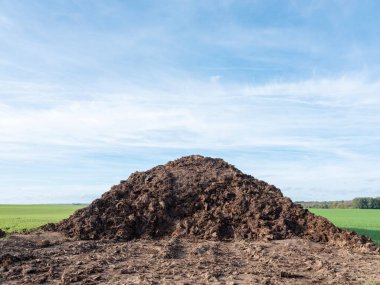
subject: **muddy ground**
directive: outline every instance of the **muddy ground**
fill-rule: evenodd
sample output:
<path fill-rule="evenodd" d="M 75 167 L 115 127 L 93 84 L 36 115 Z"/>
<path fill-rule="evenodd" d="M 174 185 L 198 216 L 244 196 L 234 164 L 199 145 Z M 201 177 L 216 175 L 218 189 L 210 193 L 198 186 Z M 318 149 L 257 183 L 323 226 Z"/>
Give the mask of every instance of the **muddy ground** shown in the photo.
<path fill-rule="evenodd" d="M 336 227 L 325 218 L 314 215 L 284 196 L 278 188 L 265 182 L 243 173 L 235 167 L 221 159 L 193 155 L 174 160 L 146 171 L 132 173 L 128 179 L 113 187 L 86 207 L 77 211 L 70 217 L 56 224 L 44 225 L 44 230 L 59 231 L 70 237 L 87 240 L 115 239 L 124 241 L 145 238 L 151 239 L 177 237 L 219 241 L 226 240 L 278 240 L 299 238 L 357 249 L 366 249 L 379 250 L 370 239 Z"/>
<path fill-rule="evenodd" d="M 380 253 L 366 253 L 300 239 L 292 239 L 273 241 L 199 241 L 188 239 L 139 240 L 119 242 L 103 240 L 97 241 L 74 241 L 56 232 L 28 234 L 15 236 L 0 240 L 0 284 L 369 284 L 380 284 Z"/>
<path fill-rule="evenodd" d="M 113 187 L 89 205 L 61 222 L 43 226 L 40 233 L 34 232 L 27 235 L 17 235 L 0 240 L 0 283 L 5 284 L 368 284 L 380 284 L 380 248 L 367 238 L 338 228 L 324 218 L 316 216 L 284 196 L 278 188 L 244 173 L 222 160 L 195 155 L 178 159 L 142 172 L 135 172 L 128 179 Z"/>

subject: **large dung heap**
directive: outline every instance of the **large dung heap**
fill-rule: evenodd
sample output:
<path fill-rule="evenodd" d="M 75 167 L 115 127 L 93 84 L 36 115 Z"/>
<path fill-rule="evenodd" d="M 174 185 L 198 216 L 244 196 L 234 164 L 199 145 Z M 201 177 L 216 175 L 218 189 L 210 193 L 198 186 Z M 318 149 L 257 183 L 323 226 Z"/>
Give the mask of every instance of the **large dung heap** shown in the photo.
<path fill-rule="evenodd" d="M 153 168 L 144 172 L 135 172 L 128 179 L 113 187 L 85 208 L 79 210 L 67 219 L 57 224 L 46 225 L 45 229 L 61 231 L 68 236 L 83 239 L 108 239 L 129 240 L 139 238 L 158 238 L 168 236 L 180 236 L 216 240 L 244 239 L 249 240 L 273 240 L 299 237 L 313 241 L 362 248 L 374 247 L 370 239 L 337 228 L 326 219 L 312 214 L 282 195 L 281 191 L 275 187 L 244 173 L 222 160 L 195 155 L 181 158 Z"/>

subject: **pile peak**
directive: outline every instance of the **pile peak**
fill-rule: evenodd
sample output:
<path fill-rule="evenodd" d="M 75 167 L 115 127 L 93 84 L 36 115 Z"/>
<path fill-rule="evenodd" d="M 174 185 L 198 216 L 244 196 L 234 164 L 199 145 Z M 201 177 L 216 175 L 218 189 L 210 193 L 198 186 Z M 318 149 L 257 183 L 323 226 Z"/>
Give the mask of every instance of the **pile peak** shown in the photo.
<path fill-rule="evenodd" d="M 274 186 L 244 173 L 221 159 L 206 157 L 199 155 L 192 155 L 183 157 L 143 172 L 135 172 L 128 179 L 113 187 L 85 208 L 79 210 L 66 220 L 54 225 L 47 225 L 44 229 L 52 229 L 60 231 L 71 237 L 83 239 L 112 239 L 127 240 L 139 238 L 159 238 L 168 236 L 189 237 L 214 240 L 232 240 L 236 239 L 253 240 L 267 240 L 293 238 L 297 237 L 319 242 L 327 242 L 337 245 L 346 245 L 354 247 L 369 247 L 374 246 L 370 240 L 352 232 L 339 229 L 324 218 L 316 216 L 282 195 L 281 191 Z"/>

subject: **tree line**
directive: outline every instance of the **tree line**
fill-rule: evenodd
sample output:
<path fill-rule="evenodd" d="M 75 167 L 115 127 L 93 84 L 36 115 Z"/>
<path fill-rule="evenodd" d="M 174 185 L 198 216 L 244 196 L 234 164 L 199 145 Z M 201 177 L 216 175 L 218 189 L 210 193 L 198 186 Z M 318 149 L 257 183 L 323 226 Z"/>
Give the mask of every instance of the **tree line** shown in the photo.
<path fill-rule="evenodd" d="M 339 201 L 322 201 L 324 202 L 317 201 L 313 201 L 307 202 L 303 201 L 297 202 L 296 203 L 300 204 L 305 208 L 322 208 L 326 209 L 333 208 L 346 208 L 369 209 L 380 209 L 380 197 L 373 198 L 369 197 L 359 197 L 352 200 L 344 201 L 345 200 Z"/>
<path fill-rule="evenodd" d="M 352 202 L 353 208 L 366 209 L 380 209 L 380 197 L 373 198 L 367 197 L 364 197 L 360 198 L 356 198 L 352 200 Z"/>

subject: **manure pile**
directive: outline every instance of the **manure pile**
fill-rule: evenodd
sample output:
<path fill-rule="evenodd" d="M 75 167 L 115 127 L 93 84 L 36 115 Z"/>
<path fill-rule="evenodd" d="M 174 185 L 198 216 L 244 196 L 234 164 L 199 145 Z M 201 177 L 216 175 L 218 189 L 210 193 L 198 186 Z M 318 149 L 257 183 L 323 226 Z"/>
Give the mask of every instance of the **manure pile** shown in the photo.
<path fill-rule="evenodd" d="M 316 216 L 282 195 L 281 191 L 272 185 L 245 174 L 223 160 L 194 155 L 181 158 L 153 168 L 144 172 L 135 172 L 128 179 L 113 187 L 85 208 L 79 210 L 70 217 L 57 224 L 47 224 L 43 229 L 59 231 L 70 237 L 81 239 L 105 239 L 128 240 L 142 238 L 185 237 L 212 240 L 277 240 L 297 237 L 317 242 L 327 242 L 334 245 L 356 248 L 377 248 L 370 239 L 336 227 L 324 218 Z"/>

